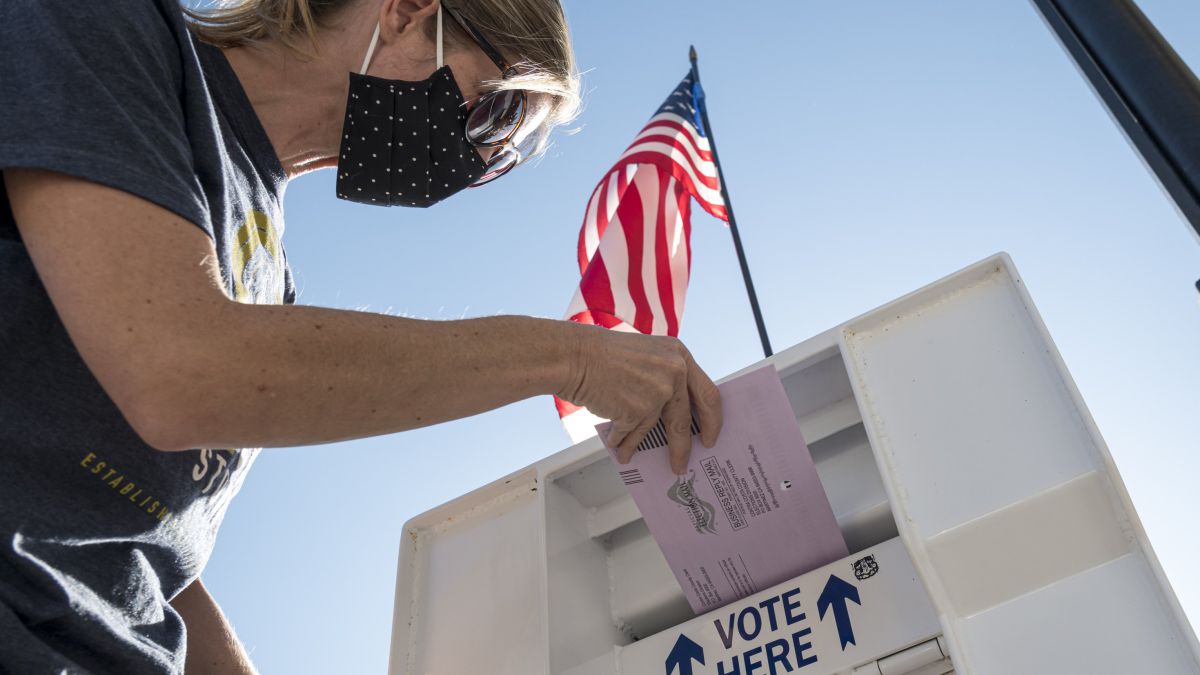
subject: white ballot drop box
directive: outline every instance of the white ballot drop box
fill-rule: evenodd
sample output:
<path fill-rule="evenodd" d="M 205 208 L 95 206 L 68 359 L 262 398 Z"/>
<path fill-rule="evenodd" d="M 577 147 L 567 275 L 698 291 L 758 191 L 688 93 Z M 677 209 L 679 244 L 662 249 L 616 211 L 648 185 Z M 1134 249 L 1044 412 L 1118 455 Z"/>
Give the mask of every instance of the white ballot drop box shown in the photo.
<path fill-rule="evenodd" d="M 598 438 L 585 441 L 408 521 L 400 548 L 389 670 L 392 675 L 732 675 L 875 675 L 1200 674 L 1200 647 L 1164 574 L 1104 443 L 1009 257 L 1000 253 L 753 365 L 777 367 L 850 551 L 850 556 L 700 616 L 695 616 Z"/>

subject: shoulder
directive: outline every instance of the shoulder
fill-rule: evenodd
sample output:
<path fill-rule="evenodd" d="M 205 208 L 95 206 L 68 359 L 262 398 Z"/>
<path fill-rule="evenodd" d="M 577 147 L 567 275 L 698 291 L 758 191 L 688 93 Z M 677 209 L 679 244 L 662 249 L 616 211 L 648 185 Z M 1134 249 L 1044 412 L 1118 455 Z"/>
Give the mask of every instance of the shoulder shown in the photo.
<path fill-rule="evenodd" d="M 19 28 L 37 28 L 31 24 L 36 21 L 46 30 L 91 28 L 93 32 L 132 26 L 147 27 L 158 26 L 182 26 L 184 21 L 182 7 L 178 0 L 106 0 L 102 2 L 91 0 L 82 2 L 69 0 L 5 0 L 0 6 L 0 16 L 6 20 L 0 24 L 0 30 L 6 33 L 16 33 Z"/>
<path fill-rule="evenodd" d="M 0 111 L 0 119 L 16 124 L 23 119 L 26 134 L 38 131 L 48 132 L 32 136 L 49 143 L 57 140 L 44 117 L 53 116 L 60 127 L 73 125 L 98 132 L 178 117 L 180 96 L 187 71 L 198 68 L 194 46 L 178 0 L 0 0 L 0 98 L 7 99 Z M 10 133 L 0 130 L 0 142 L 15 140 Z"/>
<path fill-rule="evenodd" d="M 178 0 L 0 0 L 0 141 L 0 169 L 21 168 L 49 170 L 120 189 L 166 207 L 207 228 L 207 211 L 195 177 L 187 91 L 204 77 Z"/>
<path fill-rule="evenodd" d="M 60 57 L 52 60 L 70 61 L 73 54 L 84 55 L 88 58 L 120 58 L 172 47 L 187 38 L 187 26 L 178 0 L 90 0 L 81 2 L 66 0 L 3 0 L 0 4 L 0 46 L 0 52 L 14 53 L 9 49 L 19 49 Z"/>

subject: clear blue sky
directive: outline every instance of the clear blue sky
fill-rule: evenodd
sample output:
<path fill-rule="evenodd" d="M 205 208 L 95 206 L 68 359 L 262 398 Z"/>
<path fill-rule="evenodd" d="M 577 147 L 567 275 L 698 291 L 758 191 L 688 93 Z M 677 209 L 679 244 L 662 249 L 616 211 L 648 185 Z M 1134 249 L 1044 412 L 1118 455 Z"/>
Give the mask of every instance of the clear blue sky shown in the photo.
<path fill-rule="evenodd" d="M 1192 568 L 1200 553 L 1195 533 L 1200 469 L 1200 306 L 1192 286 L 1200 274 L 1200 246 L 1028 2 L 823 2 L 788 0 L 736 4 L 711 0 L 566 0 L 577 52 L 586 74 L 587 103 L 579 134 L 561 138 L 544 162 L 427 211 L 363 207 L 336 200 L 331 171 L 304 177 L 288 187 L 285 241 L 305 304 L 362 309 L 433 319 L 512 313 L 561 317 L 578 278 L 574 249 L 586 199 L 598 179 L 684 74 L 688 43 L 698 47 L 715 132 L 770 333 L 777 349 L 788 346 L 1000 250 L 1010 251 L 1108 444 L 1164 566 L 1192 620 L 1200 620 L 1200 584 Z M 408 518 L 567 446 L 549 399 L 527 401 L 475 418 L 389 437 L 319 447 L 265 450 L 230 509 L 204 579 L 232 620 L 259 668 L 268 673 L 382 673 L 387 659 L 397 550 L 402 526 Z M 713 377 L 725 375 L 762 357 L 726 227 L 698 212 L 694 221 L 693 279 L 681 336 Z M 1200 62 L 1200 5 L 1186 0 L 1141 0 L 1144 8 L 1195 70 Z"/>

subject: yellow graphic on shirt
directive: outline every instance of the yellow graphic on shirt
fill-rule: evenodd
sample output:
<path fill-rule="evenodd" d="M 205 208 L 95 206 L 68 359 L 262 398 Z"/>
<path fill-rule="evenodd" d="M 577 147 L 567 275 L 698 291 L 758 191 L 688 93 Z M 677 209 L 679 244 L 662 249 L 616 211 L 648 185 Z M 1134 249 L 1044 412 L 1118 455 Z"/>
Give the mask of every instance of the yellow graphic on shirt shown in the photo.
<path fill-rule="evenodd" d="M 234 299 L 239 302 L 254 304 L 282 304 L 284 297 L 284 259 L 279 235 L 267 215 L 261 211 L 253 210 L 247 220 L 238 228 L 230 248 L 230 268 L 234 284 Z"/>
<path fill-rule="evenodd" d="M 88 452 L 80 462 L 80 466 L 89 469 L 90 473 L 96 476 L 117 494 L 125 497 L 138 508 L 160 521 L 166 521 L 174 515 L 165 503 L 159 500 L 150 488 L 128 476 L 124 472 L 103 459 L 99 459 L 95 452 Z"/>

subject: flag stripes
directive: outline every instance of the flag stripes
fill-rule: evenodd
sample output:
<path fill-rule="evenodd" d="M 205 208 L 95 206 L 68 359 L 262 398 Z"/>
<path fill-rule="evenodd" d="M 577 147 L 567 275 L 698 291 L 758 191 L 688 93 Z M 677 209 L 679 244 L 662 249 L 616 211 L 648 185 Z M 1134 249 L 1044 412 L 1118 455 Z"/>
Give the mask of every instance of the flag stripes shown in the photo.
<path fill-rule="evenodd" d="M 566 313 L 569 320 L 647 334 L 678 336 L 691 267 L 690 226 L 691 199 L 695 199 L 710 214 L 726 221 L 728 217 L 720 190 L 719 173 L 699 118 L 698 97 L 703 95 L 689 72 L 597 185 L 589 199 L 578 239 L 577 257 L 582 277 Z M 565 417 L 579 410 L 575 405 L 555 399 L 561 416 Z"/>

